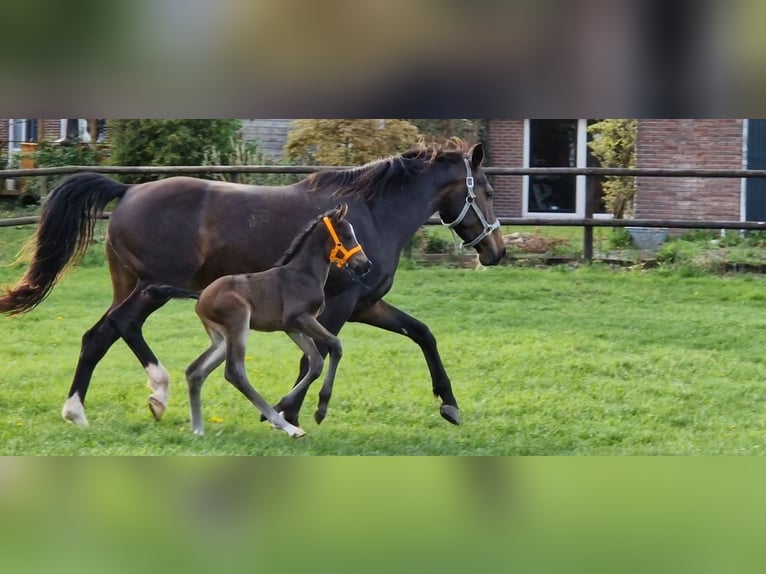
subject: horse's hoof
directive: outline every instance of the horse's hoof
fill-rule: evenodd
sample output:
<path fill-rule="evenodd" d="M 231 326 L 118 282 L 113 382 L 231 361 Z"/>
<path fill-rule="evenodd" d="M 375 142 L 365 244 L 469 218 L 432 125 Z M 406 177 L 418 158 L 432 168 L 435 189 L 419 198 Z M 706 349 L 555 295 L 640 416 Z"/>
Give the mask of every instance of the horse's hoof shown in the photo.
<path fill-rule="evenodd" d="M 442 404 L 440 408 L 440 412 L 441 416 L 449 422 L 455 425 L 460 425 L 461 422 L 460 417 L 460 413 L 458 408 L 452 405 Z"/>
<path fill-rule="evenodd" d="M 314 413 L 314 418 L 317 424 L 317 425 L 321 424 L 325 417 L 326 417 L 326 413 L 321 412 L 318 410 Z"/>
<path fill-rule="evenodd" d="M 148 405 L 151 412 L 153 416 L 156 421 L 160 421 L 166 409 L 166 405 L 165 405 L 153 396 L 150 396 L 148 400 Z"/>
<path fill-rule="evenodd" d="M 293 427 L 293 429 L 289 432 L 287 433 L 293 438 L 300 438 L 304 436 L 306 434 L 304 430 L 300 427 Z"/>
<path fill-rule="evenodd" d="M 61 414 L 64 420 L 73 424 L 79 427 L 87 427 L 89 423 L 87 419 L 81 402 L 76 394 L 75 394 L 66 401 L 62 409 Z"/>

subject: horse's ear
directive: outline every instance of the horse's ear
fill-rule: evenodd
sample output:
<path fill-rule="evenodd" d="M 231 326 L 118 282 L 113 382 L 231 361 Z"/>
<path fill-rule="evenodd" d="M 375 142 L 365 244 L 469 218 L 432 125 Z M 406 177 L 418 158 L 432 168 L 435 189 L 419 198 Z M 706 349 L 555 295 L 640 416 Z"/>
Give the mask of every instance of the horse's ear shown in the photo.
<path fill-rule="evenodd" d="M 345 218 L 346 215 L 348 210 L 348 205 L 345 203 L 341 204 L 339 204 L 336 208 L 336 216 L 339 221 Z"/>
<path fill-rule="evenodd" d="M 477 143 L 471 147 L 469 151 L 469 155 L 471 159 L 471 165 L 474 170 L 477 169 L 483 160 L 484 156 L 484 152 L 482 143 Z"/>

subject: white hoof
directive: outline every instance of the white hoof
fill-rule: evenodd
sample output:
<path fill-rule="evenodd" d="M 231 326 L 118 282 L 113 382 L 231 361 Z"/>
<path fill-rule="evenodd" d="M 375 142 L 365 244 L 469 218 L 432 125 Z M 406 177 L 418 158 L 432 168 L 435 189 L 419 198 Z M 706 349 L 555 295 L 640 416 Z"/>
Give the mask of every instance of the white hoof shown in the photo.
<path fill-rule="evenodd" d="M 192 431 L 195 436 L 204 436 L 204 429 L 202 428 L 197 428 Z"/>
<path fill-rule="evenodd" d="M 296 427 L 290 424 L 291 428 L 290 429 L 286 429 L 286 433 L 293 438 L 300 438 L 304 436 L 306 434 L 304 430 L 300 427 Z"/>
<path fill-rule="evenodd" d="M 88 427 L 88 421 L 81 401 L 78 394 L 75 393 L 65 402 L 61 412 L 63 419 L 80 427 Z"/>
<path fill-rule="evenodd" d="M 166 409 L 166 404 L 164 404 L 153 395 L 148 398 L 148 404 L 151 412 L 153 416 L 156 421 L 160 421 Z"/>
<path fill-rule="evenodd" d="M 147 383 L 150 389 L 153 391 L 149 398 L 149 407 L 155 420 L 159 421 L 162 417 L 169 401 L 169 375 L 166 369 L 160 364 L 149 364 L 146 368 L 148 379 Z"/>

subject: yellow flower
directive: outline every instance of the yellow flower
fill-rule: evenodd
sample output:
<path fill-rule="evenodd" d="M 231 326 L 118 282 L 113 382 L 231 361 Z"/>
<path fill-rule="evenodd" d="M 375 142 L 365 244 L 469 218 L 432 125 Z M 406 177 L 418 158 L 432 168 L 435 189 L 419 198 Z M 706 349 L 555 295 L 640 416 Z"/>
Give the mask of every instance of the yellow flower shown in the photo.
<path fill-rule="evenodd" d="M 223 422 L 223 419 L 220 418 L 216 416 L 215 416 L 210 419 L 211 424 L 212 423 L 213 423 L 217 424 Z"/>

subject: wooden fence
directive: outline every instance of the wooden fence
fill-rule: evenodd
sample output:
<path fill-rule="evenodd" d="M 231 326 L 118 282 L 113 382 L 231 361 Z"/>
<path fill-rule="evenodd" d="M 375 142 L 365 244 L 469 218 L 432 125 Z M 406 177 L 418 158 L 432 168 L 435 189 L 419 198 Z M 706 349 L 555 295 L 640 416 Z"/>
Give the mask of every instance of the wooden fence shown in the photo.
<path fill-rule="evenodd" d="M 0 186 L 4 187 L 4 180 L 11 178 L 44 178 L 86 172 L 108 174 L 193 175 L 210 174 L 227 174 L 236 182 L 240 174 L 297 174 L 304 175 L 323 170 L 339 168 L 335 166 L 293 166 L 253 165 L 247 166 L 79 166 L 0 170 Z M 533 218 L 529 217 L 513 218 L 499 217 L 501 225 L 552 226 L 582 227 L 584 231 L 583 240 L 583 259 L 588 262 L 593 260 L 593 228 L 598 227 L 645 227 L 656 228 L 766 230 L 766 222 L 757 222 L 718 220 L 666 220 L 634 219 L 624 220 L 593 218 L 593 209 L 595 198 L 588 195 L 585 202 L 585 218 Z M 526 168 L 487 167 L 483 171 L 488 175 L 504 177 L 509 176 L 561 175 L 642 177 L 750 178 L 766 178 L 766 170 L 734 169 L 657 169 L 635 168 L 592 168 L 548 167 Z M 33 216 L 0 220 L 0 227 L 34 224 L 39 219 Z M 430 219 L 426 225 L 440 224 L 439 219 Z"/>

